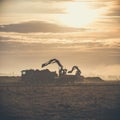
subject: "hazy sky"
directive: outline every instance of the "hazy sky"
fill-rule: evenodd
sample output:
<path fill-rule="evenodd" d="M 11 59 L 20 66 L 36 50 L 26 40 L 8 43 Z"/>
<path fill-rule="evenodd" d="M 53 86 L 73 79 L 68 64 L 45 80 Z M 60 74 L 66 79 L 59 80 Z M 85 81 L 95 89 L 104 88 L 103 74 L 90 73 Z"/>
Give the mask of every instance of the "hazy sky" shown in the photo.
<path fill-rule="evenodd" d="M 20 74 L 21 69 L 41 69 L 41 64 L 53 58 L 59 59 L 65 68 L 70 69 L 74 65 L 78 65 L 82 72 L 82 74 L 86 76 L 91 75 L 112 76 L 120 76 L 120 0 L 0 0 L 0 57 L 1 55 L 0 64 L 0 71 L 1 75 L 4 74 Z M 55 63 L 45 68 L 47 68 L 54 71 L 58 71 L 58 67 Z"/>

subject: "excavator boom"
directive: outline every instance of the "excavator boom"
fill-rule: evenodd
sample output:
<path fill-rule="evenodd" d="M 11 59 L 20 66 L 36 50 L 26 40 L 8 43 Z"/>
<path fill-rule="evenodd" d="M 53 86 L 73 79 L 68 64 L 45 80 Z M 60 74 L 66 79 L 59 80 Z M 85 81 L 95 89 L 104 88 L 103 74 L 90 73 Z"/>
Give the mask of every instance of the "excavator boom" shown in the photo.
<path fill-rule="evenodd" d="M 77 72 L 77 73 L 81 74 L 81 72 L 79 68 L 77 67 L 79 66 L 74 66 L 73 65 L 72 70 L 68 71 L 68 73 L 72 73 L 76 68 Z"/>
<path fill-rule="evenodd" d="M 54 59 L 52 59 L 47 62 L 43 64 L 42 63 L 42 67 L 44 67 L 50 64 L 57 63 L 60 68 L 63 68 L 62 64 L 58 61 L 60 60 Z"/>
<path fill-rule="evenodd" d="M 42 67 L 44 67 L 50 64 L 57 63 L 59 67 L 59 76 L 64 75 L 62 74 L 66 74 L 66 69 L 63 69 L 63 65 L 61 64 L 59 60 L 55 59 L 52 59 L 47 62 L 43 64 L 42 63 Z"/>

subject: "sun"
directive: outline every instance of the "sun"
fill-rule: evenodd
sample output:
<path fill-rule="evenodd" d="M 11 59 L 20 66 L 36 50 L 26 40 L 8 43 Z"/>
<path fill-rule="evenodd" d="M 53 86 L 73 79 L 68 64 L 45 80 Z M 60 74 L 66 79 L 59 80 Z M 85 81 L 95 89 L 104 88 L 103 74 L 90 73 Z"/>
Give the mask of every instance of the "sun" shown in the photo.
<path fill-rule="evenodd" d="M 64 14 L 59 15 L 59 21 L 63 24 L 67 26 L 74 27 L 78 28 L 83 27 L 93 22 L 99 17 L 101 12 L 100 11 L 99 9 L 94 9 L 96 8 L 91 7 L 90 3 L 84 2 L 73 2 L 66 4 L 65 10 L 66 8 L 66 13 Z"/>

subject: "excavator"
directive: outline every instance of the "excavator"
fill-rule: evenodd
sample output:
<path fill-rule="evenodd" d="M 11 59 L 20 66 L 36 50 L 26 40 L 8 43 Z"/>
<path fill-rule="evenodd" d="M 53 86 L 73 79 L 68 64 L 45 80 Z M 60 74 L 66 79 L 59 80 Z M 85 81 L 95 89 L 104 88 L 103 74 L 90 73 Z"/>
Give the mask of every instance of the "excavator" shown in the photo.
<path fill-rule="evenodd" d="M 81 74 L 81 72 L 79 68 L 77 67 L 79 66 L 73 66 L 71 70 L 69 71 L 68 72 L 68 73 L 72 73 L 75 69 L 77 70 L 75 74 L 76 76 L 80 76 Z"/>
<path fill-rule="evenodd" d="M 30 82 L 34 83 L 38 83 L 38 82 L 42 84 L 55 83 L 75 83 L 80 82 L 85 80 L 86 81 L 101 81 L 103 80 L 99 77 L 85 77 L 81 75 L 81 70 L 77 67 L 79 66 L 73 66 L 71 70 L 69 71 L 68 72 L 68 73 L 72 73 L 75 69 L 76 71 L 75 75 L 69 74 L 71 75 L 67 74 L 67 69 L 64 69 L 62 64 L 61 64 L 59 60 L 55 59 L 52 59 L 47 62 L 42 64 L 41 68 L 42 66 L 42 68 L 50 64 L 57 63 L 57 64 L 59 67 L 59 74 L 56 73 L 56 71 L 54 72 L 47 70 L 49 69 L 38 70 L 38 69 L 36 70 L 32 69 L 26 70 L 22 70 L 21 73 L 21 80 L 24 80 L 25 82 L 32 83 Z"/>
<path fill-rule="evenodd" d="M 75 70 L 77 70 L 75 75 L 67 75 L 67 69 L 63 69 L 63 65 L 61 64 L 59 60 L 55 59 L 52 59 L 47 62 L 42 64 L 42 68 L 50 64 L 57 63 L 59 67 L 59 73 L 58 78 L 55 78 L 65 82 L 66 81 L 80 80 L 84 79 L 83 78 L 83 76 L 81 76 L 81 72 L 79 68 L 76 66 L 74 66 L 73 65 L 72 70 L 68 71 L 68 73 L 71 73 Z"/>
<path fill-rule="evenodd" d="M 67 71 L 67 69 L 63 69 L 63 65 L 61 64 L 59 60 L 55 59 L 52 59 L 47 62 L 42 64 L 41 68 L 42 66 L 42 68 L 50 64 L 57 63 L 59 67 L 59 77 L 66 75 Z"/>
<path fill-rule="evenodd" d="M 73 66 L 71 70 L 67 72 L 70 73 L 71 73 L 75 70 L 76 70 L 75 77 L 80 80 L 85 79 L 83 78 L 85 77 L 81 76 L 81 72 L 79 68 L 77 67 L 79 66 Z"/>

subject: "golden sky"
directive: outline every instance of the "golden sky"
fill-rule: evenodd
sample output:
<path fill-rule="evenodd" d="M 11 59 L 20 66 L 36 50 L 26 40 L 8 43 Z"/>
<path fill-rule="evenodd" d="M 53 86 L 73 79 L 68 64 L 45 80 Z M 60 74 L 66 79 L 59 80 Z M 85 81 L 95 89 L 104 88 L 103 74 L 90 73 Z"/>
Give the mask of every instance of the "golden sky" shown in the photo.
<path fill-rule="evenodd" d="M 11 74 L 14 72 L 16 74 L 20 74 L 21 69 L 31 69 L 29 68 L 37 69 L 41 69 L 41 64 L 47 61 L 52 58 L 56 58 L 60 60 L 65 68 L 70 69 L 74 65 L 78 65 L 81 70 L 83 75 L 101 75 L 102 77 L 111 76 L 115 76 L 120 77 L 119 70 L 120 72 L 120 33 L 119 35 L 120 27 L 120 0 L 0 0 L 0 57 L 1 55 L 0 64 L 0 73 Z M 47 67 L 52 70 L 57 71 L 58 67 L 56 65 L 52 65 Z"/>

